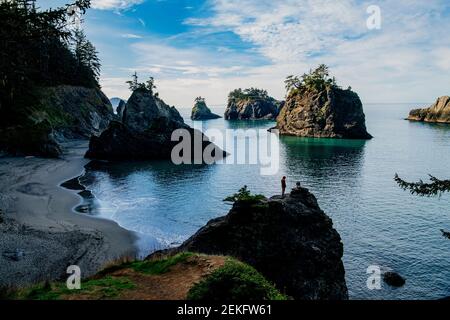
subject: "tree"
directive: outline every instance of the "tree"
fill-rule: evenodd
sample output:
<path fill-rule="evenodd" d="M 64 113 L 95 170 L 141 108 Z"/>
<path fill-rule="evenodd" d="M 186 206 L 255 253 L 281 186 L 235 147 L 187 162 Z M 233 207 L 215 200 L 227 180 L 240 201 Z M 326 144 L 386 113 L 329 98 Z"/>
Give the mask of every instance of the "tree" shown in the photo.
<path fill-rule="evenodd" d="M 156 89 L 156 85 L 153 83 L 155 82 L 153 77 L 151 76 L 150 76 L 146 83 L 146 88 L 153 96 L 153 90 Z"/>
<path fill-rule="evenodd" d="M 292 75 L 288 76 L 285 81 L 285 85 L 288 95 L 292 93 L 301 92 L 306 90 L 319 92 L 324 90 L 327 88 L 338 88 L 335 77 L 330 77 L 329 71 L 329 67 L 324 64 L 320 64 L 316 69 L 312 70 L 308 73 L 304 74 L 300 77 Z"/>
<path fill-rule="evenodd" d="M 73 49 L 77 62 L 77 66 L 80 73 L 86 72 L 90 72 L 94 78 L 98 81 L 100 74 L 100 70 L 101 66 L 96 49 L 92 43 L 88 40 L 83 30 L 81 29 L 76 29 L 74 32 L 74 44 Z"/>
<path fill-rule="evenodd" d="M 195 103 L 205 103 L 205 98 L 204 98 L 200 96 L 195 98 Z"/>
<path fill-rule="evenodd" d="M 408 191 L 412 194 L 421 196 L 425 196 L 429 197 L 434 196 L 440 196 L 446 192 L 450 192 L 450 180 L 441 180 L 431 175 L 430 176 L 430 183 L 425 183 L 421 180 L 418 182 L 407 182 L 402 179 L 396 173 L 394 179 L 401 188 Z M 446 230 L 441 230 L 444 237 L 450 239 L 450 232 L 444 231 Z"/>
<path fill-rule="evenodd" d="M 138 80 L 138 76 L 136 71 L 132 76 L 132 80 L 125 82 L 129 85 L 129 89 L 133 92 L 137 90 L 140 90 L 147 91 L 151 94 L 156 97 L 159 96 L 158 93 L 154 93 L 153 90 L 156 89 L 156 85 L 154 83 L 154 78 L 150 76 L 146 83 L 140 83 Z"/>

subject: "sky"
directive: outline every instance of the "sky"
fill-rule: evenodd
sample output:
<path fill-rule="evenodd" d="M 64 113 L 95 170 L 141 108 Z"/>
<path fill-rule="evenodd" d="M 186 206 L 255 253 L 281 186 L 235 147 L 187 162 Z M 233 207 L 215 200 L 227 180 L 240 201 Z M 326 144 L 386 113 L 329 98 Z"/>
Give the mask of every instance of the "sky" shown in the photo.
<path fill-rule="evenodd" d="M 269 94 L 278 99 L 285 98 L 284 79 L 291 74 L 300 75 L 322 63 L 328 64 L 339 85 L 345 88 L 349 86 L 358 93 L 364 103 L 399 103 L 424 104 L 434 102 L 437 97 L 450 94 L 450 0 L 370 0 L 115 0 L 92 0 L 92 8 L 85 14 L 82 27 L 97 49 L 102 62 L 101 83 L 103 91 L 110 97 L 128 98 L 130 94 L 126 82 L 136 70 L 142 82 L 153 75 L 161 98 L 167 103 L 179 107 L 192 107 L 195 97 L 204 96 L 208 105 L 226 105 L 228 92 L 236 88 L 258 87 L 268 90 Z M 379 28 L 368 28 L 366 20 L 374 18 L 373 6 L 379 9 Z M 63 4 L 68 0 L 37 0 L 42 9 Z"/>

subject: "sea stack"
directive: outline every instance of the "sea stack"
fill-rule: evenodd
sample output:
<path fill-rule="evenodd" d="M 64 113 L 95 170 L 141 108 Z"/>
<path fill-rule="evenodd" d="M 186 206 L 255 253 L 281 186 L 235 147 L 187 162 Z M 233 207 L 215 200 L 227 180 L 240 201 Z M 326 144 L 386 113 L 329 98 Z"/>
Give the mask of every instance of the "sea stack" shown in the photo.
<path fill-rule="evenodd" d="M 218 115 L 211 112 L 211 111 L 207 106 L 204 98 L 198 96 L 195 100 L 195 104 L 192 110 L 191 117 L 192 120 L 204 120 L 217 119 L 222 117 Z"/>
<path fill-rule="evenodd" d="M 411 111 L 407 119 L 413 121 L 419 121 L 435 123 L 450 123 L 450 96 L 444 96 L 439 98 L 438 98 L 436 102 L 428 108 L 420 109 L 415 109 Z"/>
<path fill-rule="evenodd" d="M 337 86 L 334 78 L 330 78 L 328 74 L 328 68 L 323 64 L 309 74 L 303 75 L 302 79 L 290 76 L 286 81 L 288 89 L 288 96 L 285 105 L 282 109 L 277 119 L 277 125 L 276 127 L 281 135 L 287 135 L 303 137 L 328 138 L 367 139 L 373 138 L 366 130 L 365 117 L 362 104 L 358 94 L 354 92 L 349 88 L 345 90 Z"/>
<path fill-rule="evenodd" d="M 202 141 L 200 146 L 202 151 L 208 146 L 212 144 L 201 132 L 192 128 L 185 124 L 183 119 L 175 107 L 171 107 L 150 90 L 144 88 L 140 88 L 133 91 L 131 96 L 123 108 L 121 121 L 112 121 L 107 129 L 98 137 L 92 137 L 89 144 L 89 149 L 86 154 L 86 158 L 103 160 L 164 159 L 171 159 L 171 154 L 173 149 L 181 141 L 172 141 L 172 133 L 176 130 L 181 129 L 185 129 L 190 135 L 192 146 L 196 138 Z M 212 152 L 215 158 L 221 158 L 227 154 L 215 145 Z M 202 158 L 203 154 L 197 154 L 194 150 L 191 154 L 193 160 Z"/>
<path fill-rule="evenodd" d="M 339 234 L 333 227 L 332 221 L 320 208 L 314 195 L 304 188 L 298 187 L 285 197 L 277 196 L 267 199 L 263 197 L 247 198 L 236 201 L 228 214 L 210 221 L 194 235 L 179 247 L 175 251 L 189 251 L 210 254 L 217 254 L 228 255 L 238 258 L 254 267 L 260 272 L 280 290 L 295 299 L 304 300 L 336 300 L 349 299 L 345 279 L 345 272 L 342 260 L 343 252 L 343 245 Z"/>
<path fill-rule="evenodd" d="M 256 120 L 260 119 L 269 120 L 275 120 L 279 113 L 284 103 L 269 96 L 266 90 L 264 90 L 253 88 L 243 90 L 239 88 L 229 93 L 227 107 L 224 116 L 225 120 Z"/>

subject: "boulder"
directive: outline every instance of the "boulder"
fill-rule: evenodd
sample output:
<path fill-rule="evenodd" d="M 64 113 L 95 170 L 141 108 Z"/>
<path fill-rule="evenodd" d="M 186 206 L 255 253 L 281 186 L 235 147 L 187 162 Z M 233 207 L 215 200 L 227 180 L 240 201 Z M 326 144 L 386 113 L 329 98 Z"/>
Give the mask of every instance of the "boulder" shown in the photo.
<path fill-rule="evenodd" d="M 362 103 L 358 95 L 349 89 L 344 90 L 334 86 L 327 86 L 322 90 L 318 91 L 314 90 L 295 90 L 289 95 L 284 106 L 281 110 L 277 119 L 277 123 L 276 127 L 279 131 L 280 135 L 287 135 L 303 137 L 330 138 L 369 139 L 373 137 L 366 131 L 365 120 Z"/>
<path fill-rule="evenodd" d="M 407 119 L 413 121 L 419 121 L 437 123 L 450 123 L 450 96 L 444 96 L 437 99 L 436 103 L 432 105 L 428 108 L 420 109 L 415 109 L 411 111 Z"/>
<path fill-rule="evenodd" d="M 122 121 L 112 121 L 109 126 L 99 137 L 93 136 L 90 141 L 89 145 L 89 149 L 86 154 L 86 158 L 103 160 L 148 159 L 171 159 L 171 153 L 174 147 L 178 145 L 179 141 L 171 141 L 172 133 L 177 130 L 184 129 L 189 133 L 191 141 L 191 159 L 198 162 L 202 155 L 204 149 L 212 144 L 200 131 L 191 128 L 185 124 L 183 119 L 175 107 L 171 107 L 167 105 L 159 98 L 147 90 L 141 89 L 137 89 L 132 95 L 125 105 L 123 113 Z M 212 153 L 216 159 L 222 158 L 226 153 L 213 144 L 214 148 Z M 195 140 L 202 142 L 199 144 L 200 152 L 192 151 L 197 147 L 193 144 Z"/>
<path fill-rule="evenodd" d="M 192 110 L 191 117 L 192 120 L 206 120 L 222 118 L 219 115 L 212 113 L 210 109 L 207 106 L 204 100 L 202 99 L 197 99 L 194 106 Z"/>
<path fill-rule="evenodd" d="M 396 272 L 385 272 L 383 276 L 383 280 L 389 285 L 395 287 L 401 287 L 405 284 L 406 280 Z"/>
<path fill-rule="evenodd" d="M 120 100 L 117 106 L 116 112 L 118 120 L 121 121 L 123 120 L 123 116 L 125 108 L 126 102 L 122 100 Z"/>
<path fill-rule="evenodd" d="M 237 89 L 230 93 L 229 95 L 227 107 L 224 114 L 224 118 L 227 120 L 256 120 L 260 119 L 269 120 L 275 120 L 284 104 L 284 102 L 275 100 L 275 99 L 267 95 L 266 90 L 250 89 L 243 90 Z"/>
<path fill-rule="evenodd" d="M 226 216 L 217 218 L 210 221 L 175 251 L 189 251 L 210 254 L 230 255 L 250 264 L 276 285 L 280 291 L 300 300 L 333 300 L 348 299 L 344 268 L 342 260 L 343 246 L 339 234 L 333 227 L 332 221 L 320 208 L 315 197 L 307 189 L 298 187 L 285 197 L 275 196 L 269 199 L 250 201 L 242 200 L 235 202 L 231 210 Z"/>

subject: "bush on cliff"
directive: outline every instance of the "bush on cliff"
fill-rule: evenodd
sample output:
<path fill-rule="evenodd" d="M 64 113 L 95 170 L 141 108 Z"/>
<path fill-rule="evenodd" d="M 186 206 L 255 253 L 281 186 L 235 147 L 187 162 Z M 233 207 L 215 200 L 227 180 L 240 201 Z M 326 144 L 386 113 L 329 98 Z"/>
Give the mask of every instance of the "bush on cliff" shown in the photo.
<path fill-rule="evenodd" d="M 187 298 L 190 300 L 215 300 L 219 301 L 240 300 L 287 300 L 286 296 L 282 294 L 257 271 L 253 267 L 232 259 L 228 259 L 224 266 L 218 269 L 206 278 L 192 287 L 189 292 Z"/>
<path fill-rule="evenodd" d="M 265 199 L 265 196 L 260 194 L 251 194 L 250 189 L 249 191 L 246 185 L 237 192 L 239 193 L 236 193 L 224 199 L 225 202 L 246 202 L 255 203 L 260 202 L 260 201 Z"/>

